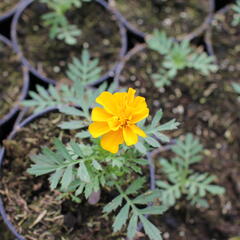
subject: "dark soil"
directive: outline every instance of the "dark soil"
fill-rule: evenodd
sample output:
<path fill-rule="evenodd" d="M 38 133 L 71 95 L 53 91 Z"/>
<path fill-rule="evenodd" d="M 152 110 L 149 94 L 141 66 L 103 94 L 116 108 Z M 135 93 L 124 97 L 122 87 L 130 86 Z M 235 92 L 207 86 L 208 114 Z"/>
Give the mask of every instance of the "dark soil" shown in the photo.
<path fill-rule="evenodd" d="M 66 131 L 64 132 L 56 126 L 63 120 L 67 120 L 65 115 L 57 113 L 52 113 L 36 120 L 24 128 L 20 129 L 14 139 L 3 142 L 7 150 L 6 156 L 4 161 L 3 176 L 1 183 L 1 194 L 3 195 L 7 213 L 20 234 L 21 234 L 28 240 L 58 240 L 62 239 L 69 240 L 83 240 L 87 239 L 91 240 L 120 239 L 120 234 L 112 235 L 111 225 L 112 221 L 102 214 L 103 201 L 109 201 L 113 198 L 110 193 L 102 193 L 102 197 L 101 202 L 94 206 L 91 206 L 84 201 L 80 204 L 76 204 L 69 200 L 59 200 L 55 199 L 61 194 L 57 191 L 51 192 L 49 188 L 48 178 L 46 175 L 39 177 L 30 176 L 26 171 L 31 162 L 29 156 L 40 152 L 40 146 L 52 146 L 53 137 L 61 137 L 65 143 L 73 136 L 73 132 Z"/>
<path fill-rule="evenodd" d="M 118 25 L 112 14 L 105 9 L 100 5 L 96 3 L 84 3 L 81 9 L 76 9 L 69 12 L 68 18 L 71 23 L 76 25 L 80 28 L 82 32 L 76 45 L 72 46 L 65 44 L 64 41 L 54 40 L 49 40 L 49 28 L 44 26 L 43 27 L 42 15 L 49 12 L 49 10 L 46 5 L 35 2 L 24 11 L 18 26 L 18 38 L 24 55 L 32 65 L 35 68 L 44 76 L 60 81 L 64 81 L 66 77 L 65 73 L 66 71 L 67 63 L 71 62 L 73 57 L 77 57 L 80 58 L 83 47 L 88 47 L 92 57 L 100 59 L 100 65 L 103 69 L 102 74 L 104 74 L 114 66 L 118 60 L 121 46 L 121 40 Z"/>
<path fill-rule="evenodd" d="M 222 26 L 214 25 L 213 32 L 213 44 L 220 67 L 218 72 L 207 77 L 202 76 L 196 72 L 191 70 L 180 72 L 171 85 L 165 89 L 157 89 L 154 85 L 150 75 L 151 71 L 155 69 L 162 59 L 150 50 L 145 50 L 135 55 L 126 65 L 122 73 L 121 80 L 121 85 L 125 87 L 133 87 L 139 90 L 140 94 L 147 98 L 152 113 L 159 107 L 163 108 L 165 115 L 165 120 L 176 118 L 181 124 L 178 131 L 171 134 L 174 139 L 177 136 L 191 132 L 196 135 L 205 146 L 203 162 L 194 167 L 200 172 L 208 172 L 217 176 L 217 183 L 226 188 L 226 194 L 220 197 L 214 197 L 208 196 L 208 200 L 210 207 L 207 209 L 200 209 L 192 207 L 189 203 L 183 200 L 178 203 L 175 208 L 170 209 L 166 214 L 160 217 L 153 218 L 153 220 L 163 232 L 164 239 L 177 240 L 227 240 L 233 237 L 240 236 L 240 205 L 239 201 L 240 193 L 240 179 L 239 175 L 240 169 L 240 134 L 239 130 L 240 116 L 239 110 L 240 106 L 237 96 L 233 91 L 231 87 L 231 81 L 240 82 L 239 57 L 239 32 L 239 28 L 225 28 L 229 22 L 224 18 Z M 162 176 L 160 166 L 156 158 L 157 179 Z M 160 155 L 168 158 L 172 155 L 169 151 Z"/>
<path fill-rule="evenodd" d="M 0 119 L 4 117 L 5 114 L 7 114 L 18 100 L 19 95 L 21 91 L 23 82 L 23 75 L 21 65 L 19 62 L 17 55 L 13 53 L 12 49 L 2 42 L 0 42 Z"/>
<path fill-rule="evenodd" d="M 119 10 L 122 15 L 127 19 L 132 26 L 141 31 L 147 33 L 152 33 L 154 29 L 164 30 L 165 31 L 172 36 L 184 35 L 192 31 L 196 28 L 202 24 L 208 12 L 208 1 L 204 0 L 204 1 L 191 0 L 189 1 L 179 0 L 175 1 L 157 0 L 127 0 L 110 0 L 112 6 Z"/>
<path fill-rule="evenodd" d="M 0 5 L 0 15 L 3 15 L 15 7 L 15 5 L 20 1 L 18 0 L 1 0 Z"/>

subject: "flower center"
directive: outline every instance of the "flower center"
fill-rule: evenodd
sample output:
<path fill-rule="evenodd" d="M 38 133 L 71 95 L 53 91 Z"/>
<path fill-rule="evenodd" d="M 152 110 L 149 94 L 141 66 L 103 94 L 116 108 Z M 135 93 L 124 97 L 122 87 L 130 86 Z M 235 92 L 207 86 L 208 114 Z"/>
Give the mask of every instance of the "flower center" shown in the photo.
<path fill-rule="evenodd" d="M 114 116 L 108 120 L 108 124 L 111 130 L 115 131 L 119 129 L 119 128 L 123 128 L 129 126 L 131 124 L 131 120 L 129 118 L 123 117 Z"/>

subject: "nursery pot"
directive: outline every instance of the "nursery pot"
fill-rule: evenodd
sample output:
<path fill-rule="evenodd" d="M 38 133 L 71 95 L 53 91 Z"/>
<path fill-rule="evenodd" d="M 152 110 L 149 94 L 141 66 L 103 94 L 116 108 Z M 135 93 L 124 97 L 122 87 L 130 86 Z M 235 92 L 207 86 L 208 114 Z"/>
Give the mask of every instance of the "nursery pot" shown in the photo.
<path fill-rule="evenodd" d="M 17 134 L 22 133 L 22 131 L 26 131 L 27 135 L 26 136 L 28 137 L 30 128 L 27 129 L 28 126 L 36 121 L 44 121 L 47 120 L 42 118 L 48 114 L 48 120 L 49 124 L 45 122 L 40 122 L 36 125 L 33 126 L 36 126 L 30 129 L 37 129 L 35 128 L 39 127 L 39 123 L 41 126 L 38 130 L 41 128 L 44 129 L 45 128 L 44 132 L 40 134 L 40 136 L 44 135 L 47 133 L 51 136 L 55 130 L 50 128 L 53 126 L 56 127 L 56 119 L 60 121 L 58 116 L 51 117 L 50 118 L 51 114 L 58 114 L 58 110 L 55 108 L 50 108 L 46 110 L 36 114 L 34 114 L 29 117 L 22 122 L 17 126 L 15 128 L 9 136 L 8 139 L 10 141 L 14 141 L 14 139 L 16 139 Z M 8 166 L 4 169 L 3 170 L 5 161 L 11 165 L 12 164 L 19 164 L 20 170 L 15 170 L 12 167 L 14 176 L 16 176 L 14 172 L 15 171 L 19 171 L 19 173 L 22 177 L 20 178 L 25 179 L 20 183 L 16 183 L 18 184 L 16 188 L 12 186 L 12 188 L 17 195 L 21 190 L 23 194 L 23 189 L 19 186 L 24 185 L 23 187 L 25 188 L 24 181 L 27 181 L 29 184 L 37 187 L 40 182 L 36 183 L 38 184 L 34 183 L 33 184 L 34 178 L 37 182 L 36 177 L 27 176 L 29 177 L 25 178 L 26 175 L 25 170 L 26 172 L 25 166 L 26 168 L 26 161 L 17 163 L 13 163 L 21 158 L 16 157 L 18 155 L 12 155 L 12 153 L 9 153 L 14 157 L 13 161 L 8 162 L 8 157 L 6 157 L 6 148 L 3 148 L 0 152 L 0 167 L 3 173 L 1 178 L 3 184 L 4 180 L 4 172 L 9 173 L 9 169 L 7 170 Z M 8 205 L 8 199 L 5 203 L 1 198 L 3 195 L 0 198 L 0 212 L 3 219 L 8 228 L 12 233 L 18 240 L 25 240 L 25 237 L 21 234 L 18 231 L 14 224 L 9 217 L 9 216 L 6 210 L 6 207 L 10 207 L 14 204 L 11 200 Z M 96 215 L 95 219 L 98 218 L 98 214 L 101 209 L 98 205 L 94 206 L 87 207 L 90 209 L 86 209 L 86 205 L 85 206 L 83 202 L 82 204 L 78 204 L 76 205 L 76 209 L 80 209 L 79 211 L 83 210 L 82 214 L 87 214 L 87 216 L 86 217 L 82 216 L 83 222 L 80 223 L 84 225 L 79 229 L 79 225 L 74 231 L 74 236 L 70 235 L 67 236 L 70 238 L 74 237 L 78 237 L 80 238 L 75 238 L 78 239 L 85 239 L 87 238 L 82 238 L 82 234 L 80 237 L 78 236 L 80 235 L 75 236 L 75 233 L 76 234 L 80 234 L 75 232 L 80 231 L 84 231 L 83 229 L 88 221 L 88 216 L 90 211 L 92 214 Z M 33 209 L 28 207 L 30 206 L 34 207 L 33 203 L 36 202 L 38 203 L 35 206 L 36 207 L 38 206 L 40 212 L 42 213 L 43 210 L 49 211 L 48 207 L 44 208 L 44 207 L 40 205 L 41 206 L 37 205 L 45 200 L 46 200 L 45 197 L 51 195 L 48 195 L 49 189 L 41 190 L 41 187 L 40 190 L 32 190 L 30 200 L 25 207 L 29 208 L 27 209 Z M 154 189 L 155 188 L 154 167 L 148 155 L 149 164 L 150 176 L 150 189 Z M 29 150 L 29 146 L 33 146 L 32 145 L 27 146 L 25 143 L 25 138 L 24 140 L 23 135 L 19 135 L 21 136 L 17 136 L 23 141 L 24 147 L 25 145 L 28 152 Z M 106 229 L 102 228 L 97 230 L 97 233 L 102 234 L 99 236 L 105 236 L 104 230 Z M 60 230 L 62 233 L 62 225 L 57 225 L 58 230 L 56 230 L 59 236 L 59 234 Z M 43 181 L 45 181 L 49 177 L 43 176 L 43 178 L 39 180 L 44 184 L 41 186 L 45 186 Z M 25 228 L 29 228 L 29 234 L 31 234 L 31 228 L 27 227 L 29 223 L 27 218 Z M 35 215 L 34 218 L 32 217 L 34 210 L 32 213 L 28 215 L 28 218 L 31 218 L 34 222 Z M 35 136 L 39 136 L 34 133 L 30 137 L 34 142 Z M 56 207 L 55 211 L 59 211 L 57 210 L 60 209 L 60 205 L 58 204 L 54 207 Z M 107 226 L 110 226 L 110 222 L 105 219 L 104 222 L 106 222 Z M 45 127 L 48 126 L 51 130 L 49 134 Z M 21 198 L 23 199 L 22 201 L 28 200 L 22 197 L 23 195 L 20 194 Z M 49 236 L 56 237 L 58 240 L 57 236 L 52 235 L 52 232 L 49 231 L 51 235 Z M 9 185 L 14 184 L 11 179 L 9 183 Z M 18 208 L 13 208 L 15 209 L 14 213 L 14 217 L 16 212 Z M 52 192 L 53 198 L 55 198 L 54 192 Z M 62 207 L 63 209 L 63 203 L 60 203 Z M 63 138 L 67 137 L 67 135 L 65 136 L 64 134 Z M 30 185 L 30 187 L 26 186 L 28 188 L 32 189 Z M 19 225 L 21 229 L 25 227 L 23 227 Z M 45 228 L 44 232 L 48 232 Z M 54 216 L 49 217 L 53 219 Z M 49 227 L 47 223 L 47 228 L 51 228 Z M 37 145 L 34 145 L 35 149 Z M 11 191 L 11 188 L 7 189 Z M 22 207 L 20 211 L 23 211 Z M 90 226 L 86 226 L 87 229 Z M 15 193 L 12 194 L 15 196 Z M 63 114 L 60 116 L 64 116 Z M 49 199 L 46 201 L 50 201 Z M 33 131 L 37 132 L 36 130 Z M 31 224 L 29 225 L 32 225 L 32 221 Z M 50 122 L 53 121 L 53 123 Z M 36 153 L 35 150 L 34 153 Z M 61 214 L 63 214 L 62 211 Z M 28 145 L 28 140 L 27 143 Z M 33 150 L 32 148 L 31 151 Z M 21 157 L 22 159 L 22 154 Z M 60 220 L 55 220 L 58 221 Z M 52 224 L 54 223 L 49 223 Z M 40 237 L 40 232 L 39 235 Z"/>
<path fill-rule="evenodd" d="M 170 36 L 175 37 L 186 35 L 193 31 L 203 24 L 203 23 L 208 17 L 209 8 L 211 8 L 211 0 L 207 1 L 180 1 L 182 0 L 174 1 L 150 0 L 149 1 L 141 0 L 137 1 L 133 0 L 128 1 L 124 0 L 109 0 L 109 4 L 112 8 L 115 13 L 129 31 L 141 38 L 144 38 L 147 34 L 151 34 L 155 28 L 167 32 Z M 197 15 L 197 21 L 195 21 Z"/>
<path fill-rule="evenodd" d="M 14 96 L 16 99 L 14 105 L 10 107 L 9 111 L 1 118 L 0 119 L 0 140 L 2 137 L 2 132 L 4 132 L 6 126 L 10 120 L 12 120 L 17 113 L 19 109 L 19 104 L 27 95 L 28 90 L 29 86 L 29 76 L 27 68 L 25 67 L 24 66 L 20 60 L 19 59 L 19 65 L 21 68 L 22 73 L 19 75 L 23 75 L 21 77 L 21 83 L 18 96 Z M 11 50 L 13 54 L 16 54 L 13 49 L 12 44 L 9 40 L 4 37 L 5 36 L 0 35 L 0 42 L 4 44 L 5 46 Z M 5 59 L 1 59 L 2 64 L 4 60 Z M 18 62 L 18 59 L 16 62 L 14 59 L 14 63 L 17 62 Z M 10 58 L 5 60 L 9 60 L 10 62 Z M 0 83 L 3 84 L 4 84 L 4 82 Z M 15 76 L 11 77 L 14 78 Z M 6 78 L 8 77 L 7 75 Z"/>
<path fill-rule="evenodd" d="M 104 64 L 101 64 L 101 60 L 105 61 L 105 67 L 103 75 L 94 83 L 90 85 L 98 84 L 113 76 L 120 59 L 124 56 L 127 49 L 127 38 L 126 31 L 122 23 L 104 0 L 96 0 L 91 3 L 85 3 L 87 8 L 89 4 L 99 7 L 99 11 L 103 14 L 107 14 L 112 17 L 107 23 L 111 25 L 116 30 L 117 40 L 113 40 L 120 46 L 117 47 L 118 51 L 116 55 L 104 52 L 104 49 L 110 49 L 111 52 L 113 48 L 109 39 L 105 39 L 106 31 L 110 31 L 105 24 L 103 29 L 103 22 L 98 23 L 99 27 L 95 26 L 96 30 L 95 32 L 90 28 L 92 32 L 87 32 L 86 35 L 91 34 L 91 38 L 85 39 L 81 36 L 85 34 L 83 29 L 82 33 L 79 38 L 82 42 L 73 46 L 65 45 L 63 46 L 61 41 L 57 40 L 51 43 L 51 41 L 48 36 L 50 30 L 46 29 L 46 34 L 43 36 L 47 35 L 46 43 L 40 43 L 45 45 L 50 41 L 48 45 L 50 47 L 45 50 L 49 57 L 52 52 L 48 49 L 61 48 L 60 51 L 55 51 L 54 54 L 61 52 L 66 52 L 65 56 L 63 55 L 57 58 L 58 63 L 52 61 L 56 55 L 51 60 L 46 56 L 42 52 L 40 58 L 37 53 L 33 54 L 29 51 L 32 47 L 32 42 L 37 42 L 35 48 L 40 51 L 41 46 L 37 44 L 39 39 L 30 40 L 24 51 L 18 33 L 19 29 L 24 32 L 24 42 L 28 36 L 30 37 L 24 29 L 20 24 L 22 17 L 29 8 L 30 7 L 35 4 L 34 0 L 26 0 L 21 3 L 13 19 L 11 29 L 11 35 L 14 47 L 16 51 L 21 57 L 24 63 L 31 71 L 34 74 L 44 82 L 55 84 L 60 79 L 56 79 L 55 76 L 59 78 L 61 73 L 61 79 L 65 79 L 64 73 L 66 69 L 62 70 L 61 69 L 54 73 L 54 67 L 60 68 L 59 62 L 65 61 L 68 56 L 68 63 L 72 60 L 72 56 L 77 53 L 76 57 L 80 57 L 82 49 L 88 41 L 92 41 L 91 39 L 94 39 L 98 36 L 101 41 L 109 42 L 106 48 L 98 48 L 95 52 L 100 61 L 100 65 L 104 68 Z M 49 60 L 49 64 L 45 64 L 46 74 L 37 68 L 36 64 L 41 64 Z M 96 57 L 91 55 L 91 47 L 93 48 L 104 45 L 102 42 L 92 42 L 89 50 L 91 57 Z M 84 21 L 85 18 L 80 19 L 76 19 L 75 15 L 71 17 L 76 21 Z M 37 9 L 41 12 L 44 6 L 40 5 Z M 29 54 L 34 56 L 37 60 L 27 56 Z M 49 70 L 50 64 L 55 64 L 50 71 Z M 25 27 L 31 26 L 31 22 L 28 22 Z M 65 65 L 60 67 L 66 68 L 66 63 L 64 62 Z M 34 17 L 38 17 L 34 11 Z M 36 33 L 30 36 L 36 37 Z M 102 18 L 100 20 L 104 21 L 106 19 Z M 44 27 L 42 31 L 45 31 Z M 75 13 L 80 16 L 82 15 Z M 103 51 L 105 55 L 103 56 Z M 83 27 L 87 24 L 83 25 Z M 108 37 L 113 35 L 109 35 Z"/>

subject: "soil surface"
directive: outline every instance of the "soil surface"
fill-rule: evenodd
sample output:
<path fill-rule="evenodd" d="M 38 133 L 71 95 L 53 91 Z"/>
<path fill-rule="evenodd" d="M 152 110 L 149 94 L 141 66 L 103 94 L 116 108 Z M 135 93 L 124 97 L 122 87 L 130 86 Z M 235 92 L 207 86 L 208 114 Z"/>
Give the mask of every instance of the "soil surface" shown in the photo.
<path fill-rule="evenodd" d="M 188 202 L 183 199 L 173 208 L 169 210 L 166 214 L 160 217 L 153 218 L 153 220 L 162 231 L 164 239 L 183 240 L 227 240 L 233 237 L 240 236 L 240 205 L 239 201 L 240 193 L 240 179 L 239 175 L 240 169 L 240 134 L 239 130 L 240 116 L 239 110 L 240 106 L 237 95 L 231 87 L 231 82 L 236 82 L 240 83 L 239 59 L 239 27 L 235 28 L 230 27 L 230 19 L 228 14 L 227 17 L 221 17 L 219 21 L 221 20 L 223 25 L 215 23 L 212 30 L 215 53 L 219 63 L 219 71 L 207 77 L 203 77 L 195 71 L 188 70 L 180 72 L 177 77 L 173 80 L 172 85 L 163 89 L 157 89 L 154 85 L 151 76 L 152 71 L 156 69 L 161 60 L 155 53 L 149 50 L 144 50 L 132 57 L 123 70 L 121 77 L 121 85 L 125 87 L 133 87 L 139 90 L 139 93 L 147 99 L 150 106 L 151 112 L 155 111 L 157 106 L 163 108 L 165 114 L 163 119 L 167 120 L 175 118 L 181 123 L 179 130 L 171 134 L 173 138 L 190 132 L 197 136 L 205 147 L 204 154 L 204 160 L 200 163 L 194 166 L 199 172 L 208 172 L 217 176 L 217 184 L 226 188 L 226 194 L 220 197 L 216 197 L 208 196 L 209 208 L 205 209 L 192 207 Z M 155 160 L 156 165 L 157 179 L 162 177 L 161 168 L 157 157 Z M 160 157 L 170 158 L 173 155 L 169 152 L 163 152 Z"/>
<path fill-rule="evenodd" d="M 9 11 L 14 8 L 19 1 L 20 0 L 1 0 L 0 5 L 0 15 L 3 15 Z"/>
<path fill-rule="evenodd" d="M 65 115 L 57 113 L 51 113 L 44 117 L 38 119 L 19 131 L 13 140 L 4 141 L 4 145 L 7 150 L 6 157 L 4 161 L 3 174 L 0 191 L 3 196 L 7 212 L 11 220 L 21 234 L 28 240 L 83 240 L 87 239 L 92 240 L 121 239 L 119 233 L 113 235 L 111 225 L 112 221 L 106 216 L 102 216 L 102 208 L 105 201 L 109 202 L 113 198 L 112 193 L 102 193 L 102 199 L 97 205 L 93 206 L 84 201 L 80 204 L 76 204 L 69 200 L 57 200 L 60 194 L 58 191 L 51 192 L 49 188 L 48 176 L 35 177 L 28 174 L 26 170 L 31 164 L 30 156 L 40 152 L 40 146 L 47 146 L 52 147 L 52 142 L 54 137 L 62 137 L 63 142 L 68 142 L 74 133 L 67 131 L 63 131 L 57 127 L 59 123 L 67 119 Z"/>
<path fill-rule="evenodd" d="M 184 35 L 192 31 L 196 28 L 200 26 L 203 22 L 208 12 L 208 0 L 201 1 L 193 0 L 188 1 L 180 0 L 173 1 L 159 0 L 117 0 L 110 0 L 110 2 L 114 8 L 118 9 L 123 16 L 128 20 L 130 24 L 140 31 L 147 33 L 152 33 L 154 29 L 164 30 L 170 35 L 175 37 L 180 35 Z"/>
<path fill-rule="evenodd" d="M 0 119 L 4 117 L 11 109 L 18 100 L 19 95 L 21 91 L 23 82 L 23 75 L 21 65 L 19 62 L 17 55 L 13 53 L 12 49 L 2 42 L 0 42 Z"/>
<path fill-rule="evenodd" d="M 90 55 L 95 58 L 99 58 L 101 67 L 103 68 L 102 74 L 107 73 L 115 65 L 118 60 L 121 46 L 121 39 L 118 24 L 111 13 L 109 12 L 100 5 L 96 3 L 84 3 L 81 9 L 72 9 L 68 14 L 68 18 L 71 23 L 76 25 L 82 32 L 78 39 L 77 44 L 72 46 L 68 45 L 61 41 L 53 39 L 49 39 L 49 28 L 44 26 L 43 23 L 42 16 L 50 11 L 49 10 L 44 3 L 34 2 L 24 11 L 22 16 L 18 25 L 18 39 L 24 55 L 38 72 L 47 77 L 59 81 L 65 81 L 66 75 L 67 63 L 71 62 L 73 57 L 80 58 L 83 47 L 89 48 Z"/>

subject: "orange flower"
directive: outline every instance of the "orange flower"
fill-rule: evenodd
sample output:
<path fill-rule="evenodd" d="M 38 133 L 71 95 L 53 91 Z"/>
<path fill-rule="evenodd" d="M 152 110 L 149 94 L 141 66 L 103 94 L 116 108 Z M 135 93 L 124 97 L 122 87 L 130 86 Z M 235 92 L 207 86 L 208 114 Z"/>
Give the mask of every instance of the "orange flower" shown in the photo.
<path fill-rule="evenodd" d="M 146 103 L 145 98 L 140 96 L 134 97 L 136 90 L 130 88 L 127 93 L 117 93 L 111 94 L 110 92 L 106 92 L 101 93 L 99 97 L 97 97 L 96 102 L 104 107 L 96 107 L 92 110 L 92 114 L 91 116 L 93 123 L 89 125 L 89 131 L 94 138 L 102 136 L 101 143 L 101 147 L 106 150 L 112 153 L 117 153 L 119 149 L 119 145 L 125 142 L 127 146 L 135 145 L 138 141 L 138 136 L 146 137 L 145 132 L 136 125 L 136 123 L 146 118 L 149 114 L 149 110 Z"/>

